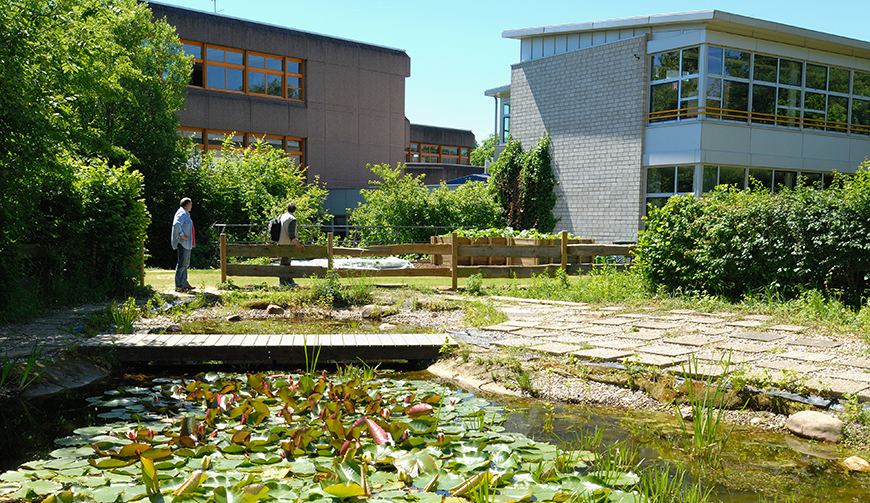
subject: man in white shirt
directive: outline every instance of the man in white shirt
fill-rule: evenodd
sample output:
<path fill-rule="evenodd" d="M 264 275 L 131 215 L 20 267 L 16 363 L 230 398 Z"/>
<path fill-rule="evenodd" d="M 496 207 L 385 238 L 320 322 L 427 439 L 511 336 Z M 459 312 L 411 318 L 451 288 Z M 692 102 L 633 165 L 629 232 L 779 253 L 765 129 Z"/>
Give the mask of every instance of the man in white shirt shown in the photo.
<path fill-rule="evenodd" d="M 287 245 L 294 244 L 300 251 L 306 248 L 298 240 L 298 236 L 297 223 L 294 214 L 296 210 L 296 204 L 290 201 L 287 205 L 287 211 L 278 218 L 281 224 L 281 233 L 278 242 L 279 245 Z M 292 277 L 279 277 L 279 286 L 285 286 L 294 287 L 298 286 Z M 280 265 L 290 266 L 292 260 L 288 257 L 281 257 Z"/>

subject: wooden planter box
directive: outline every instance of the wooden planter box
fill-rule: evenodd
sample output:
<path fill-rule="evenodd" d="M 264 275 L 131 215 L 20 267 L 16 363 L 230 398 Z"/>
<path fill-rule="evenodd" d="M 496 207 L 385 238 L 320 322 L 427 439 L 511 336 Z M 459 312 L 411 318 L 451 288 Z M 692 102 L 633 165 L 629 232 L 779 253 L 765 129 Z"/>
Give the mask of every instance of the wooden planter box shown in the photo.
<path fill-rule="evenodd" d="M 452 267 L 452 257 L 449 255 L 433 255 L 431 261 L 434 265 L 442 265 L 446 267 Z M 431 244 L 452 244 L 452 236 L 433 236 L 429 239 Z M 472 261 L 472 257 L 466 257 L 460 256 L 458 259 L 458 265 L 471 265 Z M 457 245 L 467 245 L 471 244 L 471 239 L 462 237 L 457 237 Z"/>

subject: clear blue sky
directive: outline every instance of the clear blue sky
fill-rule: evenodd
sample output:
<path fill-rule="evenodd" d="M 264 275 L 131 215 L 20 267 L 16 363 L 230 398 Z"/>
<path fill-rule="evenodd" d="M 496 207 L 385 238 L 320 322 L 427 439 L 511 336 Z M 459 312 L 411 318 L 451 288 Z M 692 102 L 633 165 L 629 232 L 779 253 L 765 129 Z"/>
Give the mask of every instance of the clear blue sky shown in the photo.
<path fill-rule="evenodd" d="M 641 1 L 619 0 L 425 0 L 215 0 L 156 0 L 162 3 L 234 17 L 404 50 L 411 57 L 411 75 L 406 81 L 406 116 L 412 123 L 472 130 L 479 143 L 494 130 L 494 98 L 484 97 L 484 90 L 510 84 L 510 65 L 519 61 L 519 41 L 500 37 L 504 30 L 657 14 L 714 9 L 870 42 L 870 0 L 833 0 L 825 2 L 804 0 L 733 0 L 708 3 L 677 0 Z"/>

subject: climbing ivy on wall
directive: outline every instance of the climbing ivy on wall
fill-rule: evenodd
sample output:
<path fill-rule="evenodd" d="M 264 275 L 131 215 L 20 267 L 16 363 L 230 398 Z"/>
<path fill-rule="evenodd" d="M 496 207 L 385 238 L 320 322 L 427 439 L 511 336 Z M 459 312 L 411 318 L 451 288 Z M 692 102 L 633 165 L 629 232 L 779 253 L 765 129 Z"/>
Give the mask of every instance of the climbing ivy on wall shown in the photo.
<path fill-rule="evenodd" d="M 509 137 L 506 147 L 490 168 L 490 188 L 493 192 L 497 201 L 503 209 L 507 226 L 520 230 L 533 229 L 548 233 L 554 229 L 557 219 L 552 215 L 557 197 L 553 191 L 557 182 L 552 170 L 549 133 L 545 133 L 532 149 L 524 153 L 519 141 Z"/>

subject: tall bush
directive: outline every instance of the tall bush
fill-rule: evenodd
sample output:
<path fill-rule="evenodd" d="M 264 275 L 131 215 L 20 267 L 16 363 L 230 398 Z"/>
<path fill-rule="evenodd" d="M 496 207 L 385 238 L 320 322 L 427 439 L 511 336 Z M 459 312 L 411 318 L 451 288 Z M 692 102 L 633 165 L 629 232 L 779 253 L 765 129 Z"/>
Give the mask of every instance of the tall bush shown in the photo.
<path fill-rule="evenodd" d="M 794 189 L 781 188 L 776 194 L 761 190 L 743 191 L 733 188 L 720 187 L 700 198 L 689 196 L 673 197 L 660 209 L 651 209 L 637 246 L 638 262 L 652 282 L 670 290 L 692 290 L 734 298 L 770 290 L 786 296 L 794 296 L 805 290 L 818 289 L 853 305 L 860 305 L 870 279 L 870 188 L 870 175 L 866 161 L 861 170 L 853 177 L 840 176 L 828 189 L 821 190 L 813 186 L 800 186 Z"/>
<path fill-rule="evenodd" d="M 493 198 L 485 184 L 481 182 L 470 182 L 453 189 L 443 184 L 431 191 L 424 184 L 421 176 L 415 177 L 409 174 L 403 174 L 401 165 L 395 169 L 387 165 L 368 166 L 379 179 L 369 182 L 373 189 L 363 189 L 361 193 L 365 202 L 352 210 L 349 220 L 351 225 L 360 226 L 359 232 L 363 243 L 374 244 L 428 242 L 431 236 L 443 233 L 445 229 L 461 227 L 474 228 L 485 228 L 502 225 L 500 208 Z"/>
<path fill-rule="evenodd" d="M 218 255 L 217 244 L 221 230 L 226 230 L 231 241 L 262 241 L 266 236 L 268 221 L 285 212 L 287 202 L 292 201 L 298 206 L 295 215 L 299 224 L 300 241 L 311 242 L 319 238 L 321 230 L 317 227 L 329 217 L 321 209 L 328 192 L 317 180 L 307 181 L 305 168 L 298 166 L 281 151 L 261 141 L 244 148 L 239 148 L 227 140 L 219 152 L 209 151 L 192 159 L 189 165 L 191 176 L 191 187 L 186 194 L 194 200 L 193 218 L 197 229 L 197 250 L 191 258 L 194 267 L 214 266 Z M 166 223 L 165 247 L 169 247 L 168 236 L 172 213 L 160 216 Z M 213 224 L 242 224 L 241 227 L 216 228 Z"/>
<path fill-rule="evenodd" d="M 549 134 L 545 132 L 544 136 L 538 141 L 532 149 L 524 153 L 520 142 L 509 137 L 506 147 L 499 157 L 490 167 L 490 186 L 496 200 L 503 210 L 507 225 L 516 229 L 535 229 L 541 232 L 548 233 L 554 229 L 557 221 L 553 214 L 556 198 L 554 191 L 557 182 L 552 171 Z"/>

